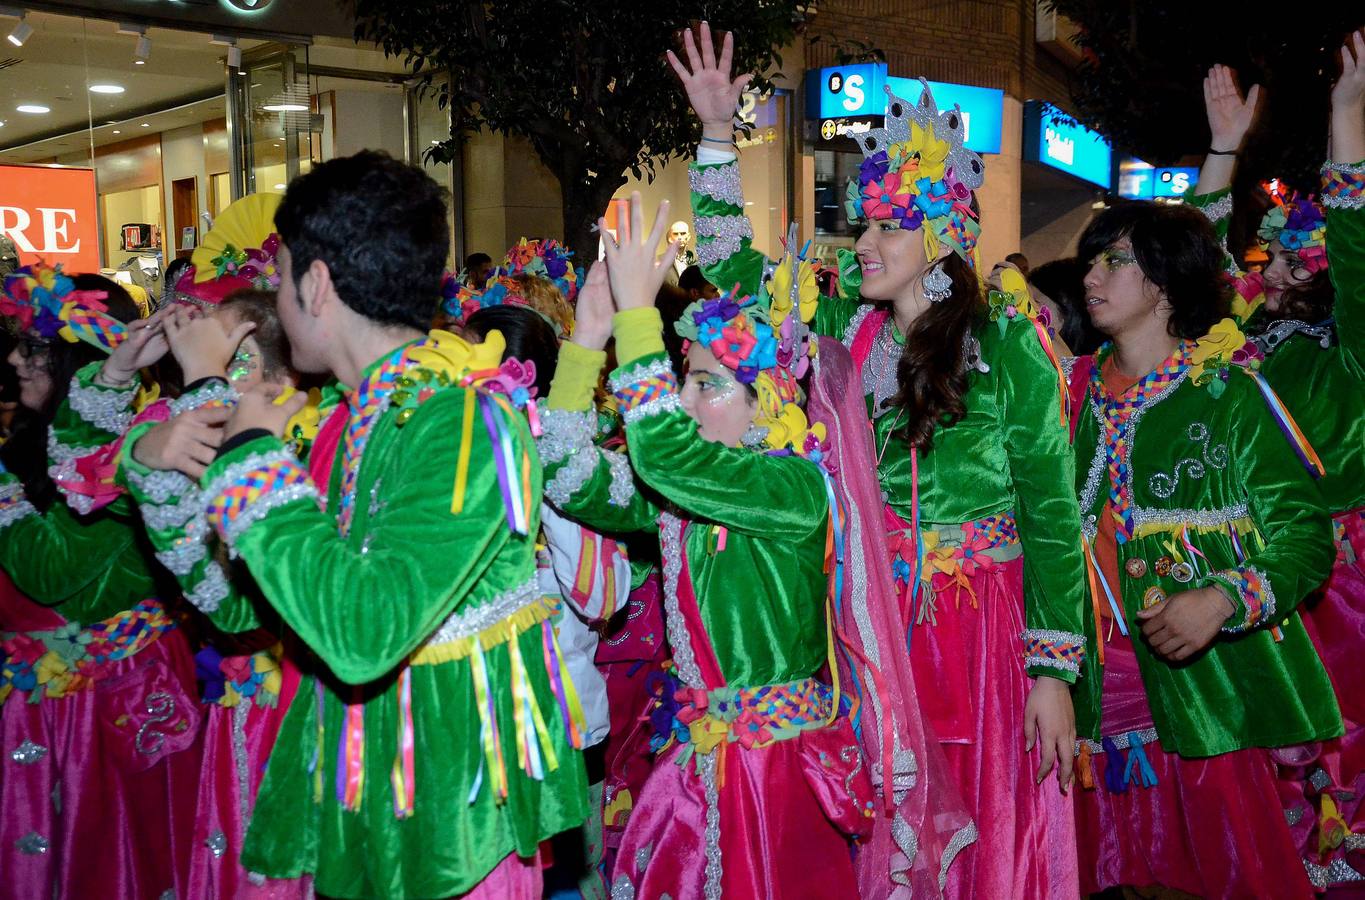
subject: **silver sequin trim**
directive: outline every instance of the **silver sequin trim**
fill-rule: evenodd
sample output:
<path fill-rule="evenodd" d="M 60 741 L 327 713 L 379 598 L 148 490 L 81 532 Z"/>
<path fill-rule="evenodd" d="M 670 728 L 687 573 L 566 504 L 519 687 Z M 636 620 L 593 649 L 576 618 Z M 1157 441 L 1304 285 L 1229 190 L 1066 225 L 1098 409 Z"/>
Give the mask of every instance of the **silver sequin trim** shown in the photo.
<path fill-rule="evenodd" d="M 850 349 L 866 317 L 876 308 L 872 305 L 866 304 L 860 306 L 853 315 L 840 341 Z"/>
<path fill-rule="evenodd" d="M 1327 866 L 1321 866 L 1306 858 L 1303 862 L 1308 878 L 1315 888 L 1319 890 L 1325 890 L 1329 885 L 1336 884 L 1363 881 L 1365 877 L 1354 869 L 1342 858 L 1336 858 Z"/>
<path fill-rule="evenodd" d="M 666 359 L 657 359 L 652 362 L 632 364 L 629 368 L 622 368 L 608 379 L 613 393 L 618 393 L 626 388 L 638 383 L 654 378 L 660 378 L 673 373 L 671 363 Z"/>
<path fill-rule="evenodd" d="M 1249 510 L 1244 502 L 1214 510 L 1172 509 L 1157 509 L 1135 506 L 1133 510 L 1134 524 L 1136 528 L 1152 525 L 1164 527 L 1178 527 L 1185 524 L 1206 528 L 1220 526 L 1249 517 Z"/>
<path fill-rule="evenodd" d="M 203 578 L 185 595 L 186 600 L 203 613 L 214 613 L 231 592 L 227 577 L 221 565 L 216 561 L 211 561 L 205 569 Z"/>
<path fill-rule="evenodd" d="M 215 829 L 206 840 L 205 844 L 215 858 L 221 858 L 226 851 L 227 847 L 226 837 L 223 831 Z"/>
<path fill-rule="evenodd" d="M 1348 175 L 1352 175 L 1365 174 L 1365 161 L 1352 164 L 1329 161 L 1325 161 L 1320 174 L 1327 175 L 1333 171 Z"/>
<path fill-rule="evenodd" d="M 544 488 L 546 499 L 553 505 L 562 507 L 569 503 L 575 493 L 583 487 L 591 477 L 595 469 L 598 455 L 595 448 L 587 447 L 574 454 L 568 461 L 556 471 L 553 477 L 546 483 Z"/>
<path fill-rule="evenodd" d="M 941 858 L 939 878 L 939 889 L 942 890 L 945 886 L 949 868 L 959 853 L 968 846 L 976 842 L 979 836 L 975 822 L 970 822 L 957 832 L 945 847 Z"/>
<path fill-rule="evenodd" d="M 37 762 L 47 755 L 49 749 L 26 738 L 20 745 L 11 752 L 10 757 L 15 764 L 22 765 L 31 765 Z"/>
<path fill-rule="evenodd" d="M 1344 839 L 1343 846 L 1347 852 L 1365 849 L 1365 834 L 1347 834 Z"/>
<path fill-rule="evenodd" d="M 252 704 L 250 697 L 241 697 L 233 710 L 231 726 L 233 755 L 238 792 L 239 817 L 245 828 L 249 825 L 251 808 L 250 803 L 251 790 L 246 728 Z"/>
<path fill-rule="evenodd" d="M 1216 223 L 1230 216 L 1233 210 L 1233 199 L 1231 193 L 1219 200 L 1205 205 L 1196 204 L 1195 208 L 1208 218 L 1211 222 Z"/>
<path fill-rule="evenodd" d="M 280 448 L 262 453 L 254 453 L 230 465 L 203 489 L 203 497 L 206 503 L 210 503 L 220 495 L 231 484 L 250 472 L 277 462 L 285 462 L 297 464 L 297 460 L 287 449 Z"/>
<path fill-rule="evenodd" d="M 1082 649 L 1082 658 L 1087 639 L 1082 635 L 1058 630 L 1044 629 L 1027 629 L 1020 634 L 1020 639 L 1026 642 L 1033 640 L 1041 640 L 1052 644 L 1065 643 L 1079 644 Z M 1025 667 L 1040 666 L 1054 668 L 1076 675 L 1080 675 L 1080 659 L 1072 660 L 1061 660 L 1040 654 L 1025 655 Z"/>
<path fill-rule="evenodd" d="M 157 504 L 153 503 L 143 504 L 140 509 L 144 522 L 149 529 L 161 531 L 182 527 L 193 517 L 202 512 L 203 502 L 198 490 L 186 479 L 186 493 L 174 504 Z"/>
<path fill-rule="evenodd" d="M 37 515 L 37 510 L 25 499 L 20 499 L 19 501 L 0 510 L 0 531 L 25 517 Z M 0 499 L 9 500 L 14 497 L 26 498 L 21 484 L 17 482 L 0 487 Z"/>
<path fill-rule="evenodd" d="M 594 410 L 578 411 L 551 409 L 541 411 L 539 415 L 543 433 L 536 440 L 538 452 L 543 464 L 550 465 L 560 462 L 579 449 L 591 446 L 596 433 L 596 416 Z"/>
<path fill-rule="evenodd" d="M 1356 210 L 1365 209 L 1365 194 L 1358 194 L 1350 197 L 1343 197 L 1332 195 L 1325 195 L 1321 197 L 1321 204 L 1327 208 L 1343 210 Z"/>
<path fill-rule="evenodd" d="M 99 450 L 100 446 L 78 447 L 64 444 L 58 440 L 55 430 L 50 427 L 48 435 L 47 448 L 49 459 L 53 464 L 59 465 L 70 462 Z"/>
<path fill-rule="evenodd" d="M 698 237 L 708 239 L 704 241 L 699 240 L 697 252 L 698 264 L 704 268 L 722 262 L 741 250 L 743 239 L 753 239 L 753 232 L 751 223 L 747 217 L 740 215 L 730 216 L 703 216 L 695 219 Z"/>
<path fill-rule="evenodd" d="M 1211 438 L 1208 426 L 1201 422 L 1191 422 L 1187 429 L 1187 436 L 1190 441 L 1202 445 L 1202 460 L 1191 457 L 1182 458 L 1175 464 L 1171 473 L 1159 472 L 1152 474 L 1148 480 L 1148 489 L 1156 496 L 1162 499 L 1168 499 L 1174 495 L 1182 476 L 1182 470 L 1193 480 L 1202 480 L 1206 473 L 1206 466 L 1220 470 L 1225 469 L 1228 464 L 1228 454 L 1226 444 L 1220 444 L 1210 449 L 1209 443 Z"/>
<path fill-rule="evenodd" d="M 667 512 L 660 515 L 660 538 L 663 561 L 663 577 L 666 634 L 673 649 L 673 659 L 680 679 L 687 687 L 700 689 L 705 687 L 692 647 L 688 630 L 679 606 L 678 589 L 682 572 L 682 538 L 683 526 L 681 520 Z"/>
<path fill-rule="evenodd" d="M 476 635 L 511 616 L 523 608 L 540 600 L 541 595 L 534 575 L 528 582 L 503 593 L 480 605 L 469 608 L 468 604 L 448 617 L 442 625 L 423 643 L 422 647 L 433 647 Z"/>
<path fill-rule="evenodd" d="M 189 575 L 195 566 L 207 557 L 207 547 L 201 539 L 187 535 L 176 540 L 171 548 L 156 552 L 155 557 L 169 572 L 178 578 L 183 578 Z"/>
<path fill-rule="evenodd" d="M 718 803 L 717 754 L 702 754 L 697 756 L 699 773 L 703 786 L 706 807 L 704 837 L 706 863 L 703 896 L 708 900 L 719 900 L 722 894 L 723 864 L 720 840 L 720 817 Z"/>
<path fill-rule="evenodd" d="M 633 885 L 626 875 L 620 873 L 611 886 L 611 900 L 635 900 L 635 890 Z"/>
<path fill-rule="evenodd" d="M 1309 775 L 1309 783 L 1315 790 L 1321 791 L 1331 785 L 1331 777 L 1323 768 L 1317 768 Z"/>
<path fill-rule="evenodd" d="M 1124 732 L 1124 733 L 1108 736 L 1115 748 L 1120 751 L 1129 749 L 1131 745 L 1130 736 L 1133 732 Z M 1159 735 L 1155 728 L 1151 727 L 1135 732 L 1144 746 L 1159 741 Z M 1079 754 L 1081 745 L 1087 745 L 1093 753 L 1104 753 L 1102 742 L 1085 738 L 1076 741 L 1076 753 Z"/>
<path fill-rule="evenodd" d="M 15 843 L 20 852 L 26 855 L 43 855 L 50 849 L 48 840 L 36 832 L 29 832 Z"/>
<path fill-rule="evenodd" d="M 236 559 L 235 542 L 242 533 L 275 509 L 302 499 L 309 499 L 316 504 L 319 499 L 318 492 L 311 482 L 304 482 L 268 492 L 249 505 L 231 522 L 225 526 L 223 536 L 229 547 L 231 556 Z"/>
<path fill-rule="evenodd" d="M 1245 566 L 1244 568 L 1256 574 L 1262 586 L 1262 608 L 1258 623 L 1250 623 L 1250 610 L 1241 622 L 1233 626 L 1225 626 L 1220 630 L 1225 633 L 1236 634 L 1250 630 L 1256 625 L 1267 623 L 1274 619 L 1277 605 L 1271 582 L 1264 572 L 1254 566 Z M 1246 609 L 1245 604 L 1239 593 L 1236 597 L 1231 595 L 1231 586 L 1226 584 L 1220 579 L 1213 577 L 1215 584 L 1224 589 L 1237 608 Z M 1212 576 L 1217 576 L 1216 571 Z"/>
<path fill-rule="evenodd" d="M 1300 807 L 1292 807 L 1284 810 L 1286 823 L 1291 827 L 1297 826 L 1304 816 L 1304 810 Z"/>
<path fill-rule="evenodd" d="M 619 508 L 628 508 L 636 494 L 632 468 L 626 455 L 622 453 L 603 451 L 602 456 L 610 469 L 609 504 Z"/>
<path fill-rule="evenodd" d="M 178 471 L 168 470 L 153 470 L 144 475 L 125 467 L 124 471 L 130 484 L 153 504 L 163 505 L 193 489 L 193 482 L 186 476 Z"/>
<path fill-rule="evenodd" d="M 1060 356 L 1059 361 L 1065 380 L 1070 384 L 1077 357 L 1071 356 Z"/>
<path fill-rule="evenodd" d="M 227 404 L 236 404 L 241 396 L 230 384 L 215 378 L 195 390 L 170 401 L 170 410 L 172 417 L 201 408 L 213 402 L 221 402 Z"/>
<path fill-rule="evenodd" d="M 136 383 L 130 387 L 114 389 L 93 385 L 81 385 L 78 375 L 71 380 L 67 402 L 71 409 L 84 421 L 97 428 L 113 434 L 122 434 L 128 427 L 134 415 L 131 405 L 137 391 Z"/>
<path fill-rule="evenodd" d="M 732 206 L 742 208 L 744 203 L 738 160 L 719 166 L 693 166 L 689 168 L 689 182 L 691 191 L 708 196 L 714 200 L 726 203 Z"/>
<path fill-rule="evenodd" d="M 675 411 L 681 409 L 681 399 L 679 393 L 673 392 L 651 400 L 623 412 L 622 417 L 625 423 L 629 425 L 647 417 Z"/>

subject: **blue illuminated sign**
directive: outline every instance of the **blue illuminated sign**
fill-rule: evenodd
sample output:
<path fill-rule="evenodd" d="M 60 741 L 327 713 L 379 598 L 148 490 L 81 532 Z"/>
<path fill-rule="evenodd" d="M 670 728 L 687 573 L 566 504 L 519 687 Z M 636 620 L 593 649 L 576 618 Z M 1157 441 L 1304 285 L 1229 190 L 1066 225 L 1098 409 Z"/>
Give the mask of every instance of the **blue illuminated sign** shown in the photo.
<path fill-rule="evenodd" d="M 807 71 L 807 118 L 824 120 L 885 115 L 887 100 L 884 87 L 889 85 L 895 94 L 910 103 L 918 103 L 923 89 L 917 79 L 889 76 L 884 63 L 863 63 Z M 979 153 L 1000 153 L 1003 111 L 1003 90 L 931 81 L 929 85 L 940 110 L 951 109 L 955 103 L 961 108 L 966 134 L 965 146 Z"/>
<path fill-rule="evenodd" d="M 1192 191 L 1198 180 L 1199 171 L 1197 167 L 1179 167 L 1157 168 L 1137 158 L 1128 158 L 1120 162 L 1118 192 L 1119 196 L 1129 199 L 1175 198 L 1184 196 Z"/>
<path fill-rule="evenodd" d="M 1068 124 L 1063 114 L 1049 104 L 1039 101 L 1030 101 L 1026 108 L 1025 158 L 1049 166 L 1106 189 L 1112 185 L 1112 153 L 1110 143 L 1098 133 L 1079 124 Z"/>

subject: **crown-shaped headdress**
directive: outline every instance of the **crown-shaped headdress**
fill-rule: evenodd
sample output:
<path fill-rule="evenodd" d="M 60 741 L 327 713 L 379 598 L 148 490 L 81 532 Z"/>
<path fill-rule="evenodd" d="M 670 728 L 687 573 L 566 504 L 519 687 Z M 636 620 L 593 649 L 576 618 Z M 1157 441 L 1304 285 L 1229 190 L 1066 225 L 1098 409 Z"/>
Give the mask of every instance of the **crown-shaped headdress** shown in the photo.
<path fill-rule="evenodd" d="M 926 81 L 921 79 L 924 89 L 918 105 L 911 105 L 887 88 L 888 104 L 884 127 L 871 130 L 856 138 L 865 157 L 857 178 L 850 180 L 845 201 L 850 222 L 858 223 L 870 219 L 893 219 L 905 230 L 923 230 L 927 256 L 932 260 L 938 253 L 938 241 L 944 241 L 963 258 L 974 263 L 974 251 L 980 231 L 979 216 L 973 206 L 973 193 L 985 179 L 982 158 L 964 146 L 966 125 L 959 106 L 940 112 Z"/>
<path fill-rule="evenodd" d="M 213 309 L 233 292 L 246 289 L 276 290 L 281 280 L 276 259 L 281 240 L 275 230 L 274 216 L 284 196 L 274 193 L 258 193 L 241 198 L 224 209 L 191 256 L 192 265 L 174 286 L 173 300 Z"/>

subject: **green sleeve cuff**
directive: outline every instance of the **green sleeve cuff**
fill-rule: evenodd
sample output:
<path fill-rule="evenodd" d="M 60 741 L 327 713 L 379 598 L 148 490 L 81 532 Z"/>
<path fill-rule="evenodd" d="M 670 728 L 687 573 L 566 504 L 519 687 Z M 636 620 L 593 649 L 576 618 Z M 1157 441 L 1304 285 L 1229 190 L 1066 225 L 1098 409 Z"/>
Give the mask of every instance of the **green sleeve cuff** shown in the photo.
<path fill-rule="evenodd" d="M 617 313 L 612 319 L 619 367 L 623 367 L 646 356 L 667 353 L 662 338 L 663 325 L 660 313 L 656 307 L 642 307 Z"/>
<path fill-rule="evenodd" d="M 591 408 L 601 372 L 606 363 L 606 352 L 586 349 L 570 341 L 561 345 L 555 372 L 546 402 L 546 408 L 573 411 L 584 411 Z"/>

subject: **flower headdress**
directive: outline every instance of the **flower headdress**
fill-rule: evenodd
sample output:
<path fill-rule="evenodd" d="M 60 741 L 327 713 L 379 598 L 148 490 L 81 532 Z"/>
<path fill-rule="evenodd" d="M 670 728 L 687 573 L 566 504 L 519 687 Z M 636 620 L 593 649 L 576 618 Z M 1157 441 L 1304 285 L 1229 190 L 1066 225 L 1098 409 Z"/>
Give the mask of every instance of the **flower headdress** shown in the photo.
<path fill-rule="evenodd" d="M 1326 223 L 1324 211 L 1313 198 L 1304 196 L 1295 191 L 1286 191 L 1282 188 L 1270 194 L 1275 205 L 1264 215 L 1256 232 L 1261 250 L 1266 251 L 1272 242 L 1279 241 L 1284 248 L 1297 254 L 1303 262 L 1305 270 L 1314 274 L 1327 268 L 1326 245 L 1325 241 Z"/>
<path fill-rule="evenodd" d="M 974 252 L 980 231 L 979 216 L 972 208 L 973 192 L 983 184 L 984 166 L 980 156 L 965 147 L 965 124 L 959 106 L 940 113 L 927 83 L 921 79 L 924 89 L 918 105 L 911 105 L 887 89 L 888 105 L 884 128 L 872 129 L 857 139 L 865 158 L 856 179 L 849 179 L 846 200 L 847 215 L 854 224 L 870 219 L 896 219 L 905 230 L 923 230 L 927 258 L 932 259 L 938 255 L 939 241 L 944 241 L 963 258 L 974 264 Z"/>
<path fill-rule="evenodd" d="M 553 239 L 528 240 L 523 238 L 509 250 L 499 271 L 495 274 L 512 277 L 522 274 L 536 276 L 551 281 L 571 304 L 576 298 L 582 278 L 581 270 L 574 267 L 571 261 L 573 254 L 558 241 Z"/>
<path fill-rule="evenodd" d="M 558 337 L 563 338 L 572 330 L 573 318 L 571 303 L 576 298 L 582 270 L 576 270 L 569 261 L 572 254 L 557 241 L 550 239 L 528 241 L 523 237 L 508 253 L 502 266 L 493 269 L 483 290 L 468 285 L 462 275 L 446 274 L 442 291 L 442 308 L 446 315 L 461 324 L 479 310 L 503 305 L 520 306 L 536 311 L 553 326 Z"/>
<path fill-rule="evenodd" d="M 797 227 L 794 223 L 789 230 L 786 255 L 770 269 L 759 296 L 738 296 L 738 287 L 711 300 L 701 299 L 688 306 L 674 327 L 681 337 L 704 344 L 741 383 L 751 385 L 757 394 L 759 411 L 754 424 L 765 432 L 763 446 L 773 450 L 790 450 L 802 455 L 817 455 L 825 435 L 824 425 L 810 426 L 802 407 L 806 398 L 799 381 L 809 369 L 815 346 L 807 323 L 814 317 L 819 297 L 814 270 L 804 251 L 796 252 Z"/>
<path fill-rule="evenodd" d="M 112 351 L 127 335 L 127 327 L 108 313 L 108 307 L 102 302 L 108 298 L 105 291 L 77 290 L 72 280 L 64 274 L 59 263 L 55 268 L 40 262 L 20 268 L 4 278 L 3 292 L 0 296 L 0 315 L 14 317 L 21 329 L 34 331 L 49 341 L 59 337 L 71 343 L 83 341 L 107 353 Z"/>
<path fill-rule="evenodd" d="M 220 214 L 191 257 L 192 267 L 187 270 L 174 287 L 174 300 L 213 308 L 229 295 L 243 289 L 275 290 L 279 287 L 280 276 L 276 260 L 280 241 L 274 225 L 274 217 L 282 199 L 280 194 L 262 193 L 248 196 L 233 202 Z"/>

